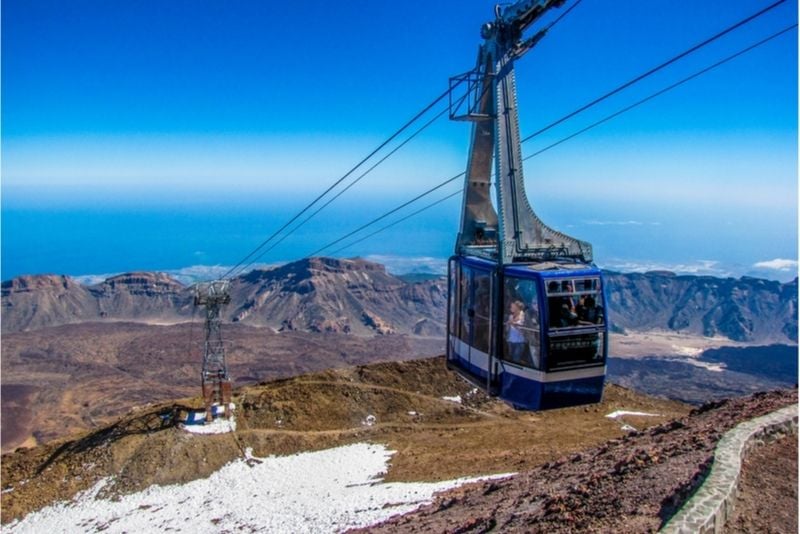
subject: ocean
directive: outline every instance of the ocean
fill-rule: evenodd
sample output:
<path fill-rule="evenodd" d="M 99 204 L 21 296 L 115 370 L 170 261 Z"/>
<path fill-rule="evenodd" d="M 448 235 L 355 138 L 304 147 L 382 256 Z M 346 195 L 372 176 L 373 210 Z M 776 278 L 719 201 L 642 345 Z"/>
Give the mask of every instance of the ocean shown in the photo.
<path fill-rule="evenodd" d="M 250 203 L 241 203 L 233 206 L 213 205 L 88 206 L 84 205 L 54 206 L 4 206 L 2 212 L 2 280 L 25 274 L 64 274 L 75 276 L 111 274 L 136 270 L 193 272 L 202 277 L 204 271 L 219 273 L 215 266 L 233 266 L 291 218 L 302 207 L 290 205 L 264 207 Z M 383 257 L 386 263 L 396 263 L 404 271 L 442 269 L 452 249 L 453 231 L 457 224 L 456 206 L 446 206 L 446 211 L 426 213 L 338 253 L 340 257 L 365 256 Z M 366 210 L 360 207 L 356 216 L 352 207 L 336 208 L 331 206 L 256 261 L 261 264 L 281 263 L 302 258 L 343 236 L 386 211 L 387 206 L 376 206 Z M 330 253 L 391 222 L 388 218 L 374 227 L 339 243 L 322 253 Z M 276 242 L 270 242 L 262 251 Z"/>
<path fill-rule="evenodd" d="M 188 282 L 217 276 L 239 261 L 295 215 L 303 205 L 299 200 L 210 198 L 192 200 L 175 196 L 123 202 L 107 202 L 100 196 L 68 202 L 20 200 L 4 192 L 2 210 L 2 260 L 0 271 L 3 281 L 24 274 L 63 274 L 92 280 L 107 275 L 140 270 L 169 272 Z M 567 204 L 549 203 L 539 213 L 551 226 L 593 244 L 596 263 L 602 268 L 620 271 L 670 270 L 676 273 L 735 277 L 746 275 L 788 281 L 797 275 L 797 223 L 768 215 L 722 218 L 715 210 L 691 214 L 674 209 L 658 212 L 643 207 L 593 205 L 590 218 Z M 451 255 L 459 221 L 460 200 L 458 196 L 351 247 L 339 248 L 420 208 L 417 204 L 318 254 L 342 257 L 362 256 L 385 264 L 392 273 L 444 272 L 447 258 Z M 332 205 L 258 259 L 257 264 L 276 264 L 303 258 L 405 201 L 399 197 L 391 202 L 365 199 Z"/>

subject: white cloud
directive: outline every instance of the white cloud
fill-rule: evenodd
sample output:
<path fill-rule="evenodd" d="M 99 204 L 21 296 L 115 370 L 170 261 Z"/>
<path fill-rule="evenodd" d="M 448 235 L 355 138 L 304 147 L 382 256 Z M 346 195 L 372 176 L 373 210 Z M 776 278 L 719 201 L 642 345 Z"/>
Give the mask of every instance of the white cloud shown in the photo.
<path fill-rule="evenodd" d="M 754 268 L 759 269 L 768 269 L 782 271 L 797 271 L 798 267 L 798 261 L 796 260 L 776 258 L 776 259 L 758 262 L 753 265 Z"/>
<path fill-rule="evenodd" d="M 167 275 L 185 285 L 192 285 L 199 282 L 204 282 L 219 279 L 229 271 L 232 266 L 228 265 L 195 265 L 178 269 L 160 270 L 151 270 L 151 272 L 161 272 Z M 78 275 L 71 277 L 79 283 L 85 285 L 93 285 L 101 283 L 107 279 L 124 273 L 119 272 L 115 273 L 95 274 Z M 281 264 L 256 263 L 248 267 L 245 271 L 236 274 L 238 276 L 257 269 L 271 269 Z"/>
<path fill-rule="evenodd" d="M 641 226 L 645 224 L 644 222 L 634 220 L 620 221 L 612 221 L 592 220 L 582 221 L 587 225 L 610 226 Z"/>
<path fill-rule="evenodd" d="M 733 276 L 731 272 L 720 265 L 720 262 L 713 260 L 697 260 L 693 262 L 671 263 L 646 260 L 609 260 L 600 265 L 603 268 L 623 272 L 669 271 L 677 274 L 706 275 L 721 277 Z"/>
<path fill-rule="evenodd" d="M 586 225 L 603 226 L 660 226 L 662 222 L 646 222 L 635 220 L 621 220 L 617 221 L 613 220 L 586 220 L 581 222 Z"/>
<path fill-rule="evenodd" d="M 447 273 L 447 259 L 423 256 L 421 257 L 409 257 L 386 255 L 369 255 L 364 258 L 367 260 L 385 265 L 388 271 L 393 274 L 399 275 L 413 273 L 420 273 L 443 274 Z"/>

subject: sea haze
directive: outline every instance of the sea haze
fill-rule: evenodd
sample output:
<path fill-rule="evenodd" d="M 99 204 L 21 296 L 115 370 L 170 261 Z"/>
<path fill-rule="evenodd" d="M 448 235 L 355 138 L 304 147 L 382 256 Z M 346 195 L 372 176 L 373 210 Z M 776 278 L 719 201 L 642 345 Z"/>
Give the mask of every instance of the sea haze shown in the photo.
<path fill-rule="evenodd" d="M 74 197 L 34 195 L 4 188 L 2 212 L 2 280 L 25 274 L 55 273 L 76 276 L 111 274 L 137 270 L 191 272 L 187 280 L 202 278 L 206 267 L 234 265 L 290 219 L 314 196 L 302 194 L 292 199 L 266 197 L 244 198 L 240 195 L 138 192 L 108 197 L 101 192 Z M 722 206 L 699 213 L 670 209 L 587 202 L 565 202 L 563 198 L 543 198 L 535 208 L 550 225 L 593 244 L 596 262 L 603 268 L 621 271 L 670 270 L 680 273 L 735 277 L 746 275 L 788 281 L 797 274 L 797 231 L 793 213 L 772 212 L 732 214 Z M 393 273 L 442 272 L 457 231 L 461 199 L 457 196 L 383 232 L 343 250 L 338 249 L 427 204 L 420 202 L 321 252 L 341 257 L 362 256 L 386 264 Z M 281 263 L 305 257 L 418 194 L 411 192 L 388 200 L 366 197 L 337 201 L 257 260 L 259 264 Z M 428 203 L 452 192 L 444 191 Z M 316 207 L 291 226 L 305 219 Z"/>

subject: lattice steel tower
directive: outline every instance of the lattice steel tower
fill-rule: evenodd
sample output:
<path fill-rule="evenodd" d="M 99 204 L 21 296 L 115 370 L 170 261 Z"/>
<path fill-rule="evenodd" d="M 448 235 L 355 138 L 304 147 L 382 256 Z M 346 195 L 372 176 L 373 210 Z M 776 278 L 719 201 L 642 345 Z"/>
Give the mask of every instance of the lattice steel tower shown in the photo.
<path fill-rule="evenodd" d="M 223 412 L 226 417 L 230 416 L 231 383 L 227 373 L 227 368 L 225 358 L 225 350 L 222 337 L 220 312 L 222 307 L 230 302 L 229 285 L 228 280 L 219 280 L 197 285 L 194 302 L 195 306 L 203 306 L 206 312 L 205 323 L 205 337 L 202 373 L 202 389 L 206 412 L 206 420 L 211 421 L 214 415 L 212 411 L 215 404 L 222 408 Z"/>

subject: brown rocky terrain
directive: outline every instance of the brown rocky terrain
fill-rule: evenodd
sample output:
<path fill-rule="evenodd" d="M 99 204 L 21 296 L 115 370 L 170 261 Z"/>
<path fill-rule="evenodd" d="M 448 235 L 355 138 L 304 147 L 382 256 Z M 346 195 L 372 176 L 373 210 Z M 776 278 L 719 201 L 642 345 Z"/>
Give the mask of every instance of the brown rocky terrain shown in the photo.
<path fill-rule="evenodd" d="M 285 454 L 365 441 L 387 444 L 395 453 L 386 477 L 388 481 L 428 481 L 495 473 L 519 473 L 503 479 L 473 484 L 438 495 L 434 504 L 367 530 L 430 532 L 580 532 L 597 531 L 652 532 L 665 522 L 706 474 L 719 436 L 735 424 L 797 402 L 797 390 L 778 391 L 710 404 L 691 411 L 686 405 L 649 397 L 609 384 L 601 404 L 534 413 L 516 411 L 496 399 L 487 398 L 444 368 L 442 357 L 423 360 L 377 364 L 327 371 L 238 389 L 235 393 L 238 428 L 233 434 L 197 436 L 185 433 L 163 417 L 183 406 L 199 405 L 199 398 L 140 408 L 104 428 L 31 449 L 22 449 L 2 457 L 2 520 L 3 524 L 57 500 L 67 499 L 109 474 L 116 477 L 100 494 L 101 499 L 136 491 L 153 484 L 181 483 L 207 476 L 252 447 L 254 455 Z M 626 416 L 622 422 L 604 417 L 617 409 L 660 414 L 654 417 Z M 457 395 L 463 399 L 461 405 L 441 398 Z M 623 422 L 639 430 L 623 431 Z M 371 414 L 374 424 L 364 424 Z"/>
<path fill-rule="evenodd" d="M 232 303 L 228 312 L 232 321 L 284 330 L 302 330 L 316 332 L 339 332 L 359 334 L 380 334 L 407 333 L 444 336 L 444 311 L 446 307 L 446 284 L 436 280 L 410 284 L 386 272 L 384 266 L 363 260 L 339 260 L 327 258 L 312 258 L 292 263 L 270 270 L 256 270 L 234 279 L 231 287 Z"/>
<path fill-rule="evenodd" d="M 363 530 L 373 532 L 655 532 L 670 519 L 706 475 L 711 465 L 715 446 L 722 434 L 739 423 L 797 402 L 797 389 L 766 393 L 705 405 L 684 417 L 615 439 L 574 454 L 569 454 L 503 480 L 479 483 L 442 493 L 433 503 L 415 512 L 391 519 L 384 524 Z M 797 501 L 766 489 L 775 499 L 770 502 L 786 506 L 786 515 L 797 524 Z M 771 532 L 770 521 L 753 522 L 750 517 L 754 511 L 742 508 L 742 524 L 767 526 Z M 793 471 L 780 474 L 790 486 L 797 486 L 796 462 Z"/>
<path fill-rule="evenodd" d="M 232 303 L 224 311 L 225 321 L 282 330 L 350 333 L 361 335 L 404 333 L 427 336 L 444 334 L 444 311 L 446 307 L 446 283 L 440 280 L 423 280 L 411 283 L 387 273 L 382 265 L 358 259 L 346 260 L 310 258 L 269 270 L 255 270 L 231 280 Z M 96 285 L 84 286 L 65 276 L 24 276 L 2 283 L 2 329 L 4 333 L 35 330 L 40 328 L 91 321 L 132 321 L 161 324 L 188 321 L 192 318 L 194 290 L 162 273 L 129 273 L 112 277 Z"/>
<path fill-rule="evenodd" d="M 139 323 L 82 323 L 41 329 L 29 332 L 5 333 L 2 339 L 2 448 L 4 452 L 19 446 L 46 442 L 78 430 L 96 428 L 127 412 L 131 407 L 196 394 L 200 383 L 200 364 L 202 360 L 202 322 L 158 326 Z M 279 332 L 234 323 L 224 327 L 229 373 L 238 385 L 292 376 L 307 372 L 383 360 L 399 360 L 442 353 L 442 340 L 395 335 L 367 337 L 329 333 Z"/>
<path fill-rule="evenodd" d="M 629 417 L 624 421 L 641 429 L 687 414 L 689 407 L 676 402 L 656 399 L 613 385 L 608 386 L 601 404 L 535 413 L 514 410 L 500 400 L 488 398 L 445 368 L 443 357 L 430 359 L 376 364 L 333 370 L 239 388 L 233 397 L 237 405 L 237 431 L 233 434 L 194 436 L 163 422 L 159 415 L 171 413 L 175 406 L 200 405 L 199 398 L 139 408 L 109 425 L 30 449 L 21 449 L 2 456 L 2 523 L 58 500 L 67 499 L 104 476 L 115 475 L 115 481 L 105 495 L 140 490 L 152 484 L 178 483 L 207 476 L 251 447 L 256 456 L 293 453 L 364 441 L 384 443 L 396 452 L 386 479 L 392 481 L 444 480 L 464 476 L 525 470 L 625 435 L 620 422 L 604 416 L 619 409 L 659 414 L 652 417 Z M 442 398 L 461 395 L 460 404 Z M 372 426 L 363 423 L 369 414 L 375 418 Z"/>
<path fill-rule="evenodd" d="M 797 477 L 798 467 L 798 441 L 796 436 L 789 436 L 756 448 L 747 454 L 744 460 L 739 485 L 739 493 L 733 515 L 728 522 L 727 533 L 770 532 L 792 534 L 798 532 L 798 511 L 797 507 L 798 491 Z M 768 502 L 772 506 L 764 506 Z"/>

